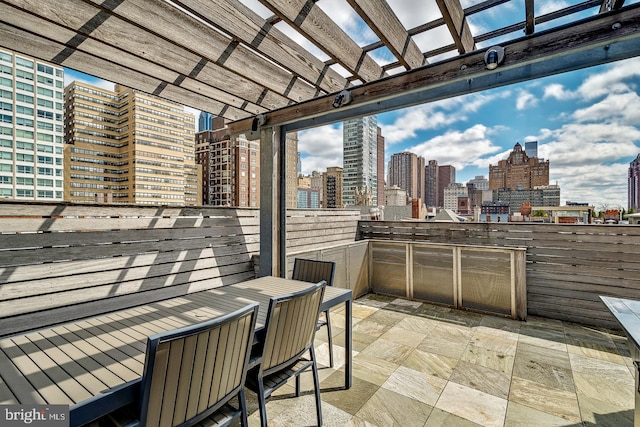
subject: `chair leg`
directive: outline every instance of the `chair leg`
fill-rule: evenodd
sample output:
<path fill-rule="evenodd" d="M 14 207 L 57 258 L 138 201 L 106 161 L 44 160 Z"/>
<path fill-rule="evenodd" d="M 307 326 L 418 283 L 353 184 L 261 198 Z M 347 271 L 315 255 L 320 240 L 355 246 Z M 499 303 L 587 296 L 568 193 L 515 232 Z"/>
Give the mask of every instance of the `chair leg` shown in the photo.
<path fill-rule="evenodd" d="M 248 420 L 247 409 L 245 393 L 243 388 L 240 389 L 238 396 L 239 408 L 241 412 L 241 417 L 240 419 L 241 427 L 248 427 Z"/>
<path fill-rule="evenodd" d="M 329 355 L 330 367 L 333 368 L 334 366 L 333 344 L 331 325 L 329 312 L 328 309 L 325 313 L 326 319 L 326 324 L 328 337 Z"/>
<path fill-rule="evenodd" d="M 314 347 L 311 345 L 310 354 L 311 352 L 312 366 L 316 404 L 318 426 L 322 426 L 322 414 L 321 405 L 320 388 L 319 379 L 316 360 Z"/>
<path fill-rule="evenodd" d="M 299 374 L 295 376 L 295 384 L 296 390 L 295 395 L 296 397 L 300 397 L 300 387 L 301 389 L 300 382 L 301 382 L 300 378 L 300 374 Z"/>
<path fill-rule="evenodd" d="M 258 391 L 257 395 L 259 407 L 259 411 L 261 423 L 261 427 L 267 427 L 266 399 L 264 391 L 264 384 L 262 378 L 258 378 Z"/>

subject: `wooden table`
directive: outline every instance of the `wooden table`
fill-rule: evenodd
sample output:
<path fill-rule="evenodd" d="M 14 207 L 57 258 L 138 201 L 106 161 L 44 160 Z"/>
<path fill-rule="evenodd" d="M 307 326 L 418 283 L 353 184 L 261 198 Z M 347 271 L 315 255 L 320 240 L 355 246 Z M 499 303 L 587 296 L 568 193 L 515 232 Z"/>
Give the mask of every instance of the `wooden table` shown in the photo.
<path fill-rule="evenodd" d="M 71 426 L 81 425 L 138 400 L 140 379 L 143 371 L 147 337 L 152 334 L 196 323 L 228 313 L 253 302 L 259 303 L 256 333 L 264 327 L 270 297 L 307 288 L 309 283 L 274 277 L 264 277 L 257 279 L 135 307 L 9 338 L 0 341 L 0 404 L 70 404 Z M 345 388 L 350 388 L 352 384 L 352 343 L 351 339 L 352 291 L 327 286 L 321 310 L 326 310 L 345 303 Z"/>

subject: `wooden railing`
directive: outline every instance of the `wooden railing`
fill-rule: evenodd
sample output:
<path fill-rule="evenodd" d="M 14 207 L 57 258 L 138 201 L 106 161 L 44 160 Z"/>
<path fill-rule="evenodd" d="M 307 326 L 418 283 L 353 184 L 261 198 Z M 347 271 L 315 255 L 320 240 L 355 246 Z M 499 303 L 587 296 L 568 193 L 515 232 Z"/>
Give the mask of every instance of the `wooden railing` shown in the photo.
<path fill-rule="evenodd" d="M 162 207 L 126 205 L 83 205 L 5 202 L 0 204 L 0 337 L 75 319 L 235 283 L 255 277 L 251 256 L 259 252 L 259 209 L 199 207 Z M 345 242 L 354 242 L 359 211 L 290 210 L 288 246 L 301 250 Z"/>
<path fill-rule="evenodd" d="M 640 300 L 640 226 L 620 225 L 605 225 L 465 223 L 398 222 L 388 221 L 360 221 L 358 233 L 359 239 L 369 239 L 503 247 L 526 247 L 526 278 L 528 314 L 618 329 L 617 323 L 597 296 L 606 295 Z"/>

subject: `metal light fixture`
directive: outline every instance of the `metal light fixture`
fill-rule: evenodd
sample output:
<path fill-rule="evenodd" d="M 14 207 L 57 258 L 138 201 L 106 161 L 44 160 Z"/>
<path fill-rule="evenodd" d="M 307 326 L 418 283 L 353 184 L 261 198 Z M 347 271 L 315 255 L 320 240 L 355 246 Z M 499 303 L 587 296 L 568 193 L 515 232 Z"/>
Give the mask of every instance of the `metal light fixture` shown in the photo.
<path fill-rule="evenodd" d="M 504 60 L 504 48 L 500 46 L 492 46 L 485 52 L 484 59 L 486 66 L 487 70 L 492 70 L 498 67 Z"/>

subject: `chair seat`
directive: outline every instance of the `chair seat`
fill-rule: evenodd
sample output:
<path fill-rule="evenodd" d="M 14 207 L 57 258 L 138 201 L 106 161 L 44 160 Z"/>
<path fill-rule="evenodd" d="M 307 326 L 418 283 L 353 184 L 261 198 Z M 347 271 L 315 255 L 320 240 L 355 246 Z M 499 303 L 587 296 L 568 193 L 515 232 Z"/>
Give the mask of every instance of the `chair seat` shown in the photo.
<path fill-rule="evenodd" d="M 312 366 L 313 363 L 311 359 L 301 358 L 294 364 L 276 373 L 267 376 L 263 378 L 263 382 L 265 390 L 265 394 L 268 396 L 274 391 L 293 377 L 299 374 L 303 371 Z M 251 372 L 248 373 L 246 381 L 246 386 L 250 389 L 255 391 L 259 387 L 254 374 L 253 376 Z"/>

